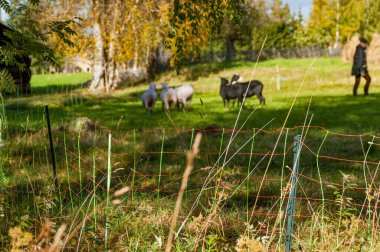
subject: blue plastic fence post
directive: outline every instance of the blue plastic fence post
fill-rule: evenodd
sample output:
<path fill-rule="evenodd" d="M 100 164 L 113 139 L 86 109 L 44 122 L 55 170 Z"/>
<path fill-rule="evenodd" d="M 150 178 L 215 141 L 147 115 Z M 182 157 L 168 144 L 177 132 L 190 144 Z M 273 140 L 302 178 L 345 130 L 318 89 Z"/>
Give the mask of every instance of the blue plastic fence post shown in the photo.
<path fill-rule="evenodd" d="M 293 162 L 293 168 L 291 178 L 291 190 L 289 196 L 289 200 L 287 212 L 287 222 L 286 245 L 286 252 L 290 252 L 292 247 L 292 237 L 293 231 L 294 217 L 296 202 L 296 193 L 298 180 L 299 162 L 300 157 L 301 141 L 301 135 L 296 135 L 294 139 L 294 146 L 293 153 L 294 157 Z"/>

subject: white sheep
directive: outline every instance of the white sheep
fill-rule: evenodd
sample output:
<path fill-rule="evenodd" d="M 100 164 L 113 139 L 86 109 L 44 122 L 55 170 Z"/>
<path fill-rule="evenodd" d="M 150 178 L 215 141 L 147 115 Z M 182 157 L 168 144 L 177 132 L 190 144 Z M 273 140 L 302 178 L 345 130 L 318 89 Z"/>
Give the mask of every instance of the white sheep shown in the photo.
<path fill-rule="evenodd" d="M 168 84 L 166 83 L 162 83 L 162 90 L 160 96 L 162 103 L 162 108 L 163 110 L 165 105 L 165 111 L 168 111 L 173 103 L 175 108 L 177 105 L 177 96 L 175 90 L 172 88 L 168 88 Z"/>
<path fill-rule="evenodd" d="M 192 86 L 191 86 L 187 84 L 185 85 L 183 85 L 175 89 L 175 90 L 177 97 L 177 107 L 179 107 L 179 103 L 182 103 L 184 111 L 190 108 L 194 91 Z"/>
<path fill-rule="evenodd" d="M 141 98 L 143 105 L 148 113 L 152 113 L 157 97 L 156 86 L 154 83 L 150 83 L 149 85 L 149 89 L 143 92 L 143 93 L 141 96 Z"/>

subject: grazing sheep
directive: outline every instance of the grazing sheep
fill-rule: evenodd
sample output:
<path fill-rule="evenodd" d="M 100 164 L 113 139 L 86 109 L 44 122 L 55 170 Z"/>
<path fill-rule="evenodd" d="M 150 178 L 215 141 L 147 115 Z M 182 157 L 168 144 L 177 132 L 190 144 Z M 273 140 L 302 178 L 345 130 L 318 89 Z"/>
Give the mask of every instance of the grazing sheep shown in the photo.
<path fill-rule="evenodd" d="M 238 104 L 242 102 L 242 96 L 244 89 L 243 91 L 244 86 L 240 85 L 228 85 L 228 79 L 223 77 L 221 79 L 220 94 L 221 98 L 222 96 L 224 106 L 226 109 L 226 104 L 228 108 L 229 106 L 229 101 L 231 100 L 238 99 Z M 226 102 L 227 100 L 227 104 Z"/>
<path fill-rule="evenodd" d="M 233 85 L 228 85 L 228 80 L 225 78 L 221 78 L 220 94 L 223 100 L 224 106 L 225 107 L 229 107 L 229 100 L 239 99 L 238 100 L 238 105 L 242 103 L 244 96 L 249 97 L 256 95 L 259 99 L 261 104 L 265 105 L 265 99 L 262 95 L 263 85 L 260 81 L 255 80 L 250 82 L 241 83 L 237 82 Z M 237 78 L 235 77 L 235 79 L 239 79 Z"/>
<path fill-rule="evenodd" d="M 246 82 L 242 83 L 238 82 L 234 85 L 242 85 L 244 91 L 241 97 L 242 99 L 246 93 L 246 97 L 251 97 L 255 95 L 257 96 L 260 101 L 260 105 L 265 105 L 265 99 L 262 94 L 262 91 L 264 86 L 261 82 L 257 80 L 252 80 L 254 81 Z M 248 85 L 249 87 L 248 91 L 247 92 Z"/>
<path fill-rule="evenodd" d="M 156 86 L 154 83 L 150 83 L 149 85 L 149 89 L 143 92 L 143 93 L 141 96 L 141 98 L 143 105 L 148 113 L 152 113 L 157 97 Z"/>
<path fill-rule="evenodd" d="M 191 106 L 192 99 L 194 91 L 192 86 L 191 86 L 187 84 L 185 85 L 183 85 L 175 89 L 175 90 L 177 97 L 177 106 L 179 109 L 179 103 L 182 103 L 182 107 L 184 110 L 188 110 Z"/>
<path fill-rule="evenodd" d="M 177 105 L 177 96 L 175 90 L 172 88 L 168 88 L 168 84 L 166 83 L 162 83 L 162 90 L 160 96 L 162 103 L 162 110 L 163 110 L 165 105 L 165 111 L 169 112 L 170 108 L 173 103 L 175 108 Z"/>

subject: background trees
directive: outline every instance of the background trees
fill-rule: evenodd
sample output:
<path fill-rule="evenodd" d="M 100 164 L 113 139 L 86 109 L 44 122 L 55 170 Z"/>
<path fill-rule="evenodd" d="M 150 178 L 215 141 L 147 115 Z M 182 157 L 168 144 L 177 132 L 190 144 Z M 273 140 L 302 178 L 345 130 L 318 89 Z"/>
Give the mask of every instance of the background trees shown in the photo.
<path fill-rule="evenodd" d="M 67 46 L 71 47 L 75 44 L 69 38 L 77 33 L 69 27 L 78 21 L 77 18 L 74 17 L 66 21 L 58 20 L 45 22 L 39 18 L 43 12 L 39 9 L 40 5 L 40 0 L 15 1 L 9 2 L 5 0 L 0 0 L 0 8 L 10 16 L 8 26 L 1 25 L 0 65 L 0 85 L 1 95 L 5 92 L 14 92 L 14 81 L 19 78 L 19 93 L 30 93 L 30 88 L 29 84 L 30 74 L 29 69 L 30 63 L 29 56 L 31 55 L 37 58 L 42 58 L 52 64 L 57 64 L 57 59 L 53 50 L 46 42 L 51 38 L 55 36 L 60 38 Z M 11 74 L 14 80 L 13 80 L 9 78 Z M 14 71 L 15 68 L 20 71 Z M 15 76 L 14 72 L 18 72 Z"/>
<path fill-rule="evenodd" d="M 52 31 L 50 36 L 37 38 L 42 41 L 41 48 L 46 51 L 34 55 L 35 60 L 42 62 L 47 60 L 44 55 L 52 55 L 53 49 L 55 53 L 54 57 L 50 57 L 48 62 L 62 60 L 78 55 L 94 62 L 93 77 L 89 90 L 96 91 L 109 92 L 123 84 L 154 77 L 156 70 L 168 65 L 178 66 L 189 61 L 196 61 L 205 52 L 224 52 L 225 57 L 220 60 L 232 61 L 237 50 L 259 50 L 266 36 L 265 48 L 283 49 L 313 45 L 335 47 L 346 41 L 356 33 L 369 37 L 379 29 L 380 0 L 314 0 L 309 19 L 305 19 L 300 12 L 291 12 L 288 5 L 279 0 L 268 1 L 262 0 L 245 1 L 241 0 L 202 0 L 198 1 L 184 0 L 60 0 L 50 1 L 46 0 L 14 1 L 10 4 L 6 0 L 1 0 L 1 7 L 9 13 L 8 23 L 20 29 L 21 34 L 45 34 L 44 31 Z M 53 22 L 64 19 L 70 21 L 58 23 Z M 65 32 L 54 32 L 55 28 Z M 24 5 L 29 8 L 19 8 Z M 82 21 L 78 23 L 76 17 Z"/>

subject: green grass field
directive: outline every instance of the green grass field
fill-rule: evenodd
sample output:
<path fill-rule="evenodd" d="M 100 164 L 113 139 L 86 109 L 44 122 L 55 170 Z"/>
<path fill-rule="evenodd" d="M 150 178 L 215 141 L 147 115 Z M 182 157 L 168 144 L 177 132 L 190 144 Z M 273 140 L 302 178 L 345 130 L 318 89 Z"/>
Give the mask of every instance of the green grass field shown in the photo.
<path fill-rule="evenodd" d="M 249 80 L 256 63 L 238 62 L 227 65 L 200 65 L 184 70 L 184 74 L 178 77 L 171 73 L 162 75 L 157 82 L 167 81 L 172 86 L 178 86 L 185 82 L 193 85 L 195 89 L 195 94 L 193 102 L 193 110 L 185 115 L 181 112 L 175 112 L 170 114 L 171 119 L 161 111 L 161 103 L 157 102 L 154 115 L 147 116 L 140 102 L 140 93 L 146 89 L 146 85 L 131 88 L 127 88 L 109 95 L 91 95 L 84 89 L 79 88 L 81 84 L 91 77 L 87 74 L 33 76 L 32 85 L 37 94 L 32 97 L 8 100 L 9 114 L 14 114 L 12 109 L 18 105 L 24 108 L 21 113 L 27 114 L 29 109 L 37 109 L 44 104 L 49 104 L 57 110 L 52 112 L 60 118 L 67 111 L 73 112 L 78 116 L 85 116 L 98 121 L 104 126 L 113 129 L 119 125 L 119 129 L 128 130 L 136 128 L 169 127 L 185 128 L 202 127 L 215 123 L 226 128 L 232 128 L 239 110 L 235 107 L 225 111 L 219 94 L 220 76 L 230 76 L 235 73 L 240 73 L 245 80 Z M 353 77 L 350 76 L 350 65 L 344 64 L 337 58 L 324 58 L 316 60 L 310 71 L 306 73 L 313 60 L 309 59 L 285 60 L 287 59 L 272 60 L 259 63 L 252 78 L 261 80 L 265 84 L 264 95 L 267 100 L 267 105 L 263 108 L 259 108 L 255 113 L 252 120 L 247 123 L 245 128 L 258 127 L 274 118 L 269 128 L 276 128 L 282 125 L 295 95 L 304 77 L 305 82 L 301 90 L 290 118 L 286 126 L 302 125 L 309 102 L 311 102 L 310 111 L 314 115 L 312 124 L 323 126 L 333 131 L 343 131 L 347 133 L 360 133 L 367 132 L 378 133 L 379 119 L 375 116 L 379 92 L 378 78 L 376 68 L 371 71 L 373 78 L 371 89 L 372 96 L 365 98 L 361 97 L 363 82 L 359 92 L 359 97 L 352 97 Z M 245 119 L 258 104 L 258 100 L 254 97 L 247 100 L 246 104 L 247 108 L 243 112 L 241 118 Z M 281 78 L 281 91 L 276 90 L 276 65 L 279 66 Z M 67 87 L 75 89 L 71 92 L 66 92 Z M 192 79 L 196 76 L 200 78 L 194 81 L 186 79 Z"/>
<path fill-rule="evenodd" d="M 158 100 L 153 114 L 147 115 L 140 101 L 140 94 L 147 88 L 146 84 L 123 88 L 110 94 L 91 94 L 81 85 L 92 77 L 88 74 L 76 74 L 32 76 L 32 96 L 6 98 L 5 105 L 7 124 L 3 134 L 5 145 L 1 153 L 2 163 L 1 172 L 4 195 L 0 200 L 3 217 L 0 246 L 9 247 L 8 228 L 19 225 L 35 235 L 43 218 L 47 217 L 59 224 L 63 222 L 73 223 L 72 229 L 79 225 L 82 236 L 66 246 L 73 250 L 78 242 L 82 251 L 100 250 L 106 241 L 118 251 L 158 251 L 163 248 L 169 229 L 169 222 L 185 165 L 184 151 L 189 149 L 198 129 L 217 128 L 218 132 L 204 134 L 200 153 L 190 178 L 179 220 L 187 222 L 175 244 L 178 251 L 200 250 L 213 251 L 233 250 L 239 237 L 255 239 L 269 235 L 271 240 L 270 251 L 282 251 L 285 232 L 283 218 L 287 203 L 288 183 L 293 162 L 292 145 L 295 134 L 302 134 L 303 140 L 300 162 L 298 198 L 296 210 L 295 243 L 305 251 L 360 251 L 375 251 L 380 246 L 375 225 L 378 221 L 376 196 L 378 187 L 379 137 L 380 68 L 369 66 L 373 81 L 369 97 L 363 97 L 363 82 L 357 98 L 352 96 L 353 78 L 350 74 L 351 65 L 342 63 L 340 58 L 319 58 L 313 63 L 313 59 L 279 59 L 260 62 L 239 62 L 227 64 L 203 64 L 184 68 L 179 76 L 170 71 L 162 74 L 156 82 L 168 82 L 171 87 L 187 83 L 193 85 L 195 92 L 192 109 L 188 112 L 176 111 L 166 114 Z M 267 106 L 260 107 L 257 97 L 248 98 L 240 115 L 237 106 L 225 110 L 219 94 L 220 76 L 230 77 L 237 72 L 245 78 L 262 80 Z M 51 116 L 61 195 L 54 194 L 43 105 L 49 105 Z M 107 166 L 112 170 L 111 190 L 130 185 L 133 189 L 122 197 L 122 204 L 113 206 L 106 213 L 102 204 L 106 196 Z M 77 130 L 76 121 L 77 117 L 86 117 L 97 123 L 95 129 Z M 236 135 L 225 157 L 221 154 L 227 147 L 235 124 L 242 132 Z M 112 134 L 111 167 L 108 166 L 108 134 Z M 110 221 L 108 241 L 104 238 L 106 216 Z M 279 69 L 281 89 L 277 90 L 277 65 Z M 364 237 L 364 242 L 350 239 L 352 235 Z M 254 217 L 246 228 L 252 210 Z M 88 220 L 85 226 L 78 222 L 84 219 Z M 352 223 L 366 227 L 356 229 Z M 277 130 L 286 124 L 282 134 Z M 290 106 L 301 88 L 293 107 Z M 304 125 L 313 126 L 308 128 L 297 127 Z M 285 120 L 291 108 L 290 117 Z"/>

